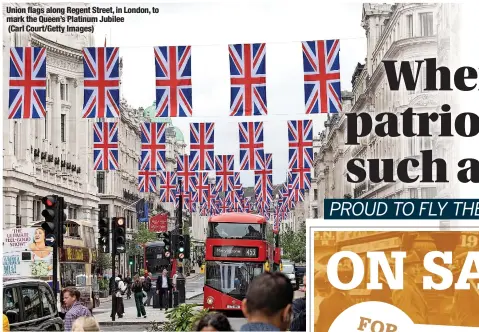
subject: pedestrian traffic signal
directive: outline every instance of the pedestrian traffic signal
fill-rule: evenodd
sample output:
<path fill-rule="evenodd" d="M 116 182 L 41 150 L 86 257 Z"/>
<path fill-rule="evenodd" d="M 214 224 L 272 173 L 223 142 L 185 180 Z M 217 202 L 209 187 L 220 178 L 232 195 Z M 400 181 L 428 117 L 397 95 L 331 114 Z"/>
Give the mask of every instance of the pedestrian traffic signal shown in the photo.
<path fill-rule="evenodd" d="M 163 234 L 164 252 L 165 257 L 168 258 L 171 256 L 171 232 L 166 232 L 164 233 Z"/>
<path fill-rule="evenodd" d="M 114 237 L 113 241 L 114 245 L 114 253 L 116 254 L 125 253 L 126 249 L 125 245 L 126 241 L 126 230 L 125 219 L 122 217 L 115 217 L 113 218 L 112 218 L 114 230 Z"/>
<path fill-rule="evenodd" d="M 103 217 L 99 219 L 99 247 L 101 252 L 104 253 L 110 253 L 110 226 L 109 219 Z"/>
<path fill-rule="evenodd" d="M 58 212 L 59 212 L 58 205 L 58 196 L 54 195 L 50 195 L 52 196 L 47 196 L 42 198 L 42 202 L 45 206 L 45 208 L 42 212 L 42 216 L 46 219 L 41 225 L 42 228 L 45 232 L 45 244 L 48 246 L 54 246 L 56 239 L 56 228 L 59 223 Z"/>

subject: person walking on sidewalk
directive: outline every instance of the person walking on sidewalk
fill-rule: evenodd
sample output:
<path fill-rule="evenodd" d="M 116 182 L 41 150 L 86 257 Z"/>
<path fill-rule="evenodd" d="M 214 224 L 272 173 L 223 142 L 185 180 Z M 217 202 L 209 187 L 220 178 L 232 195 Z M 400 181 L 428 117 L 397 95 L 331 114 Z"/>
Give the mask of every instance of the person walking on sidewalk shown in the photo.
<path fill-rule="evenodd" d="M 146 293 L 147 294 L 147 298 L 145 302 L 144 301 L 144 306 L 151 306 L 151 300 L 154 294 L 153 295 L 152 282 L 152 275 L 150 272 L 146 277 L 143 283 L 143 289 Z"/>
<path fill-rule="evenodd" d="M 124 310 L 123 294 L 124 295 L 125 295 L 127 287 L 121 278 L 121 274 L 119 276 L 115 278 L 115 289 L 114 294 L 116 301 L 116 313 L 118 316 L 118 318 L 123 318 Z"/>
<path fill-rule="evenodd" d="M 161 303 L 160 310 L 164 308 L 166 311 L 168 308 L 169 291 L 172 289 L 172 284 L 171 279 L 167 274 L 168 272 L 165 268 L 162 275 L 158 277 L 156 285 L 157 292 L 159 295 Z"/>
<path fill-rule="evenodd" d="M 147 317 L 146 314 L 145 308 L 143 303 L 144 295 L 143 288 L 143 284 L 140 280 L 139 277 L 135 277 L 135 280 L 132 287 L 133 292 L 137 311 L 137 318 L 141 318 L 142 315 L 145 319 Z"/>
<path fill-rule="evenodd" d="M 63 290 L 63 300 L 68 311 L 66 312 L 64 322 L 64 331 L 71 332 L 73 323 L 78 317 L 87 317 L 91 316 L 90 310 L 79 302 L 80 296 L 80 291 L 72 287 L 68 287 Z"/>

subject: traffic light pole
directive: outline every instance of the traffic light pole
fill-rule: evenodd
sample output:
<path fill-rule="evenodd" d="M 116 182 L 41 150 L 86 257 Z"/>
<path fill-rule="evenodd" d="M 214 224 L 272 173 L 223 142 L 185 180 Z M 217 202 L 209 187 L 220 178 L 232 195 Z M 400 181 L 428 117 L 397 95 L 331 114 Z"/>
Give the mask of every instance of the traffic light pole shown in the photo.
<path fill-rule="evenodd" d="M 176 287 L 178 291 L 179 303 L 185 303 L 185 282 L 186 280 L 183 274 L 183 263 L 178 260 L 178 275 L 176 281 Z M 183 234 L 183 226 L 182 209 L 183 205 L 182 188 L 182 182 L 183 181 L 179 180 L 180 192 L 179 202 L 177 215 L 178 219 L 177 221 L 178 225 L 179 236 Z M 176 247 L 175 250 L 177 249 Z"/>
<path fill-rule="evenodd" d="M 111 252 L 112 260 L 112 277 L 114 281 L 116 277 L 115 269 L 117 267 L 115 266 L 116 256 L 116 243 L 114 233 L 115 235 L 116 227 L 116 223 L 112 220 L 111 224 L 112 234 L 112 248 Z M 112 306 L 111 315 L 112 321 L 115 321 L 116 315 L 116 301 L 115 286 L 115 282 L 113 283 L 112 296 Z"/>
<path fill-rule="evenodd" d="M 55 241 L 53 247 L 53 266 L 52 270 L 53 276 L 52 281 L 53 285 L 53 290 L 55 298 L 55 302 L 57 302 L 58 296 L 58 254 L 60 238 L 61 218 L 60 216 L 63 212 L 62 208 L 64 202 L 63 197 L 59 197 L 56 195 L 54 196 L 57 201 L 57 210 L 55 214 L 59 216 L 58 220 L 60 221 L 60 225 L 56 225 L 54 232 Z"/>

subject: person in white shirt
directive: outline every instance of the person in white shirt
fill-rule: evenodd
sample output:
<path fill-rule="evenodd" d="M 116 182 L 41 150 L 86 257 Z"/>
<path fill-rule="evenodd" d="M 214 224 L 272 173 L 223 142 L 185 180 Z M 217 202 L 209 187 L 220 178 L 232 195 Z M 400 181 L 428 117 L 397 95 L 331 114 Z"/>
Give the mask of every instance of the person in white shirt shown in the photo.
<path fill-rule="evenodd" d="M 168 275 L 168 271 L 164 268 L 162 275 L 157 278 L 156 288 L 160 298 L 160 310 L 164 308 L 166 311 L 168 308 L 168 304 L 169 292 L 172 288 L 172 283 L 171 279 Z"/>
<path fill-rule="evenodd" d="M 173 282 L 172 280 L 173 288 L 174 290 L 178 289 L 176 287 L 177 283 L 178 271 L 176 271 L 173 277 Z"/>
<path fill-rule="evenodd" d="M 118 316 L 118 318 L 122 318 L 124 313 L 124 309 L 123 296 L 125 294 L 127 287 L 126 285 L 121 278 L 121 274 L 115 278 L 115 290 L 114 295 L 116 298 L 116 313 Z"/>

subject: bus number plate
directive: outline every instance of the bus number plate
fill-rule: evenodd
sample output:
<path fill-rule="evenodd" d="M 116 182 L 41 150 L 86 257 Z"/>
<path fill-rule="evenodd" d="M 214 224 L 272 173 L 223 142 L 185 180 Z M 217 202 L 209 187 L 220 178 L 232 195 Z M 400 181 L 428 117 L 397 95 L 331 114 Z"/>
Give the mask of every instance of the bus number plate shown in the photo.
<path fill-rule="evenodd" d="M 213 249 L 213 256 L 216 257 L 238 257 L 253 258 L 257 258 L 258 256 L 258 248 L 252 247 L 227 246 L 214 246 Z"/>

